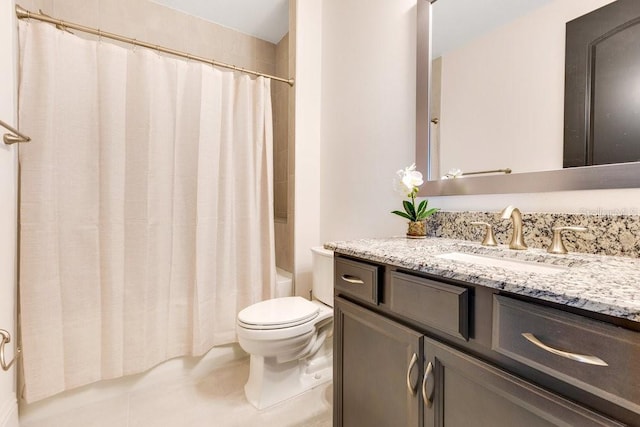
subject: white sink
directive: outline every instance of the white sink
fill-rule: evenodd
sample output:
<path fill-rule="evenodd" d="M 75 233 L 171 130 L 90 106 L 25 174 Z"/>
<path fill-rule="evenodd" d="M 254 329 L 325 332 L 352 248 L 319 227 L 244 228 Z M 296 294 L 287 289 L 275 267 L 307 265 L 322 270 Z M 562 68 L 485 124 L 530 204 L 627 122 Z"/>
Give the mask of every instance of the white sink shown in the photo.
<path fill-rule="evenodd" d="M 437 258 L 446 259 L 479 265 L 503 268 L 514 271 L 531 273 L 548 274 L 555 274 L 567 271 L 569 267 L 547 264 L 536 262 L 524 261 L 472 254 L 457 252 L 452 252 L 435 256 Z"/>

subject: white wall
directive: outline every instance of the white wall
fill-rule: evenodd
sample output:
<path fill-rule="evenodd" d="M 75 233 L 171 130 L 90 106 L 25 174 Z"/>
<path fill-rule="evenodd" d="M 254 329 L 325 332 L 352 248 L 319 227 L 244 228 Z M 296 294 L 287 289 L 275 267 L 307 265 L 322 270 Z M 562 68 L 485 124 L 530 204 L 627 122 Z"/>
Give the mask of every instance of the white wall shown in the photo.
<path fill-rule="evenodd" d="M 607 4 L 613 0 L 556 0 L 478 38 L 455 50 L 445 53 L 442 58 L 442 94 L 440 122 L 441 158 L 440 169 L 442 173 L 457 168 L 467 172 L 509 167 L 515 172 L 526 172 L 561 169 L 563 153 L 565 26 L 567 22 Z"/>
<path fill-rule="evenodd" d="M 320 198 L 318 197 L 320 189 L 320 103 L 322 27 L 322 0 L 296 0 L 296 11 L 295 67 L 296 71 L 295 96 L 295 163 L 294 201 L 295 205 L 294 226 L 294 269 L 296 294 L 307 298 L 311 289 L 311 255 L 310 248 L 321 244 L 320 234 Z"/>
<path fill-rule="evenodd" d="M 15 146 L 6 146 L 0 140 L 0 328 L 7 330 L 12 335 L 12 342 L 7 345 L 7 359 L 13 358 L 17 337 L 17 330 L 15 326 L 16 306 L 16 251 L 17 159 L 17 150 Z M 0 7 L 0 119 L 15 126 L 16 116 L 15 42 L 15 17 L 13 1 L 1 1 Z M 15 364 L 8 373 L 0 370 L 0 427 L 17 426 L 16 379 Z M 0 129 L 0 136 L 5 133 L 5 129 Z"/>
<path fill-rule="evenodd" d="M 396 171 L 413 162 L 415 133 L 415 100 L 416 0 L 305 0 L 297 2 L 296 71 L 295 224 L 295 258 L 296 294 L 306 296 L 310 288 L 311 258 L 309 248 L 329 240 L 404 234 L 406 226 L 405 220 L 389 213 L 401 206 L 401 197 L 393 191 L 393 180 Z"/>
<path fill-rule="evenodd" d="M 414 162 L 416 62 L 416 0 L 323 0 L 322 33 L 322 79 L 320 221 L 320 237 L 324 241 L 405 234 L 407 221 L 389 212 L 401 207 L 401 197 L 393 191 L 393 180 L 396 171 Z M 304 214 L 298 210 L 297 219 Z"/>

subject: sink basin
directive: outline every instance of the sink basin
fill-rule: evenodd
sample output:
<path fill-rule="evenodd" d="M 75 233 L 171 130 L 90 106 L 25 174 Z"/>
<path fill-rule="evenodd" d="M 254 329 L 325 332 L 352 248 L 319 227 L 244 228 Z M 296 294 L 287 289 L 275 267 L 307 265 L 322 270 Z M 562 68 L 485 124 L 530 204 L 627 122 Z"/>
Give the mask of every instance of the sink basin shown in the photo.
<path fill-rule="evenodd" d="M 544 274 L 555 274 L 567 271 L 569 267 L 547 264 L 536 262 L 524 261 L 512 259 L 499 258 L 495 257 L 457 252 L 452 252 L 435 256 L 438 258 L 445 259 L 486 266 L 497 267 L 520 272 Z"/>

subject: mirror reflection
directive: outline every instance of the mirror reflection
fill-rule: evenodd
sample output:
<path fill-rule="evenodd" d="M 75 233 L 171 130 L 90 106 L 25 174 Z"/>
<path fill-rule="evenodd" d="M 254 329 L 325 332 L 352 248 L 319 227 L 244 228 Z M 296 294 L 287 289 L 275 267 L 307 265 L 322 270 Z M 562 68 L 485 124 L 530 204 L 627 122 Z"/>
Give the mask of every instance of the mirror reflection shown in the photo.
<path fill-rule="evenodd" d="M 557 170 L 563 168 L 565 76 L 565 29 L 566 23 L 612 2 L 614 0 L 488 0 L 481 2 L 470 0 L 440 0 L 433 3 L 431 110 L 430 179 L 438 179 L 444 175 L 454 176 L 489 171 L 488 175 Z"/>

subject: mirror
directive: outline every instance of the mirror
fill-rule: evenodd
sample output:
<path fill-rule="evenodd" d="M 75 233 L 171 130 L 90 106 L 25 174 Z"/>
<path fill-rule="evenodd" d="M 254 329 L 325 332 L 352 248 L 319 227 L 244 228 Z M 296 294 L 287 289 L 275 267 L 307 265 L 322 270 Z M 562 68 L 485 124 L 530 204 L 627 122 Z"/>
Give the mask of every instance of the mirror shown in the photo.
<path fill-rule="evenodd" d="M 480 194 L 640 187 L 640 163 L 631 163 L 562 169 L 563 157 L 565 23 L 612 2 L 607 0 L 490 0 L 479 2 L 472 0 L 419 0 L 418 5 L 418 40 L 417 165 L 430 178 L 423 188 L 424 195 Z M 442 180 L 443 175 L 456 176 L 455 170 L 461 170 L 466 176 Z M 430 45 L 433 55 L 423 58 Z M 425 92 L 431 93 L 431 100 L 425 96 Z"/>

